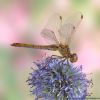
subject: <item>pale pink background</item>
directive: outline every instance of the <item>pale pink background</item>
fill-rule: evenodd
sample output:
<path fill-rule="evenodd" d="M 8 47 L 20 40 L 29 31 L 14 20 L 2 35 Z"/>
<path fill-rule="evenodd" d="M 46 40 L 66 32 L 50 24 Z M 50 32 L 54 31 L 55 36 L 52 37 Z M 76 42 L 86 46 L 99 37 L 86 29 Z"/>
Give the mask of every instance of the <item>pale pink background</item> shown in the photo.
<path fill-rule="evenodd" d="M 96 26 L 94 22 L 93 17 L 95 10 L 100 10 L 100 0 L 90 0 L 92 1 L 88 4 L 88 8 L 87 6 L 80 9 L 73 7 L 70 1 L 71 0 L 55 0 L 44 9 L 39 11 L 35 9 L 34 8 L 35 2 L 32 6 L 30 0 L 12 0 L 11 4 L 9 4 L 6 6 L 4 5 L 0 6 L 0 49 L 10 50 L 12 53 L 13 57 L 11 61 L 11 65 L 14 67 L 11 67 L 16 76 L 15 79 L 17 80 L 17 84 L 19 88 L 19 91 L 22 93 L 23 97 L 24 95 L 23 100 L 33 100 L 33 97 L 30 97 L 28 88 L 25 83 L 26 80 L 30 71 L 30 67 L 34 66 L 33 65 L 32 61 L 40 60 L 45 56 L 45 52 L 48 55 L 56 54 L 59 55 L 59 53 L 58 52 L 44 51 L 31 49 L 19 48 L 15 48 L 10 46 L 11 43 L 16 42 L 34 43 L 37 44 L 47 44 L 41 36 L 40 33 L 42 29 L 45 25 L 47 20 L 53 13 L 57 12 L 63 15 L 64 17 L 67 16 L 67 13 L 81 11 L 85 17 L 78 28 L 76 33 L 78 42 L 78 49 L 77 53 L 79 58 L 76 64 L 77 65 L 83 65 L 83 71 L 87 73 L 93 73 L 93 76 L 95 76 L 94 72 L 95 73 L 100 72 L 100 29 Z M 100 82 L 99 81 L 100 78 L 97 78 L 100 76 L 98 73 L 98 77 L 94 78 L 94 83 L 96 84 L 93 89 L 97 91 L 93 94 L 100 93 L 100 89 L 98 87 Z M 0 95 L 6 95 L 7 89 L 5 89 L 5 85 L 1 82 L 0 87 L 1 88 Z M 5 75 L 5 73 L 2 74 Z M 9 94 L 9 89 L 8 92 Z"/>

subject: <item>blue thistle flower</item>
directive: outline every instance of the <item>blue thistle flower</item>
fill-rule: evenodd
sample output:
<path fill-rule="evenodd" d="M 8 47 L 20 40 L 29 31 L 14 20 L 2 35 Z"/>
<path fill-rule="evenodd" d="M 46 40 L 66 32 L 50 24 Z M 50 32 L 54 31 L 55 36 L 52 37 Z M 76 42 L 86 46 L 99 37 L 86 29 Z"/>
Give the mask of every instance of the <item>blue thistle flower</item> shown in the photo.
<path fill-rule="evenodd" d="M 82 66 L 76 67 L 71 63 L 63 58 L 61 58 L 57 56 L 50 56 L 52 57 L 47 57 L 44 61 L 40 62 L 35 62 L 35 63 L 38 68 L 39 69 L 33 69 L 33 71 L 30 75 L 27 81 L 28 83 L 29 86 L 30 84 L 32 94 L 34 94 L 36 95 L 36 99 L 34 100 L 39 100 L 39 98 L 42 98 L 44 100 L 85 100 L 88 94 L 88 90 L 87 90 L 91 82 L 91 80 L 89 80 L 86 78 L 86 74 L 82 72 Z"/>

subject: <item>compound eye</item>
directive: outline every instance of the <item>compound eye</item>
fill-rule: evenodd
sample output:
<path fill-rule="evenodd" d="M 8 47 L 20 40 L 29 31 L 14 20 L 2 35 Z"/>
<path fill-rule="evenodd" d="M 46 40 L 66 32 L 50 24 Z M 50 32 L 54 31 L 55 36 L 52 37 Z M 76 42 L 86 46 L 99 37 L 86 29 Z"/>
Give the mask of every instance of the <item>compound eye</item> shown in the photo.
<path fill-rule="evenodd" d="M 77 53 L 76 55 L 75 53 L 71 55 L 70 60 L 72 63 L 77 61 L 78 59 Z"/>

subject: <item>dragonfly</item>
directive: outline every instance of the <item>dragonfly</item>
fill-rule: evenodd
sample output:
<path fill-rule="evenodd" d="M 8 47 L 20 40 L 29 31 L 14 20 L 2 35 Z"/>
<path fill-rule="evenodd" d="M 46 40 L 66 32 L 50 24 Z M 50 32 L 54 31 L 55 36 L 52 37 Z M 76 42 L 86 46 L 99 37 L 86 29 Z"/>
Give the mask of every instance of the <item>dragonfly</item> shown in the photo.
<path fill-rule="evenodd" d="M 71 53 L 70 48 L 70 44 L 72 40 L 73 42 L 73 39 L 72 38 L 76 30 L 83 18 L 83 14 L 80 12 L 77 13 L 73 14 L 70 16 L 64 21 L 61 15 L 57 13 L 52 15 L 49 19 L 45 27 L 41 32 L 41 36 L 46 40 L 52 43 L 47 45 L 26 44 L 28 43 L 12 43 L 11 46 L 18 47 L 23 47 L 37 49 L 49 50 L 56 51 L 60 51 L 58 52 L 62 55 L 60 56 L 68 60 L 73 63 L 77 61 L 78 59 L 78 57 L 76 53 Z"/>

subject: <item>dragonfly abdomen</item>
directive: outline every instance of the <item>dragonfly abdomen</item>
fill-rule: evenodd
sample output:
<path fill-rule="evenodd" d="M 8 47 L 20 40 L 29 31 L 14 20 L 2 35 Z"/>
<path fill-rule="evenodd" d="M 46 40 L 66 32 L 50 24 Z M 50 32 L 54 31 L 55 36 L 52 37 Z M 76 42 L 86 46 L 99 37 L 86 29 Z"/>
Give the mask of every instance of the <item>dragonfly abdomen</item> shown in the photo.
<path fill-rule="evenodd" d="M 10 45 L 13 46 L 18 47 L 22 47 L 31 48 L 38 49 L 51 50 L 55 51 L 58 50 L 58 46 L 56 45 L 38 45 L 30 44 L 18 43 L 14 43 Z"/>

